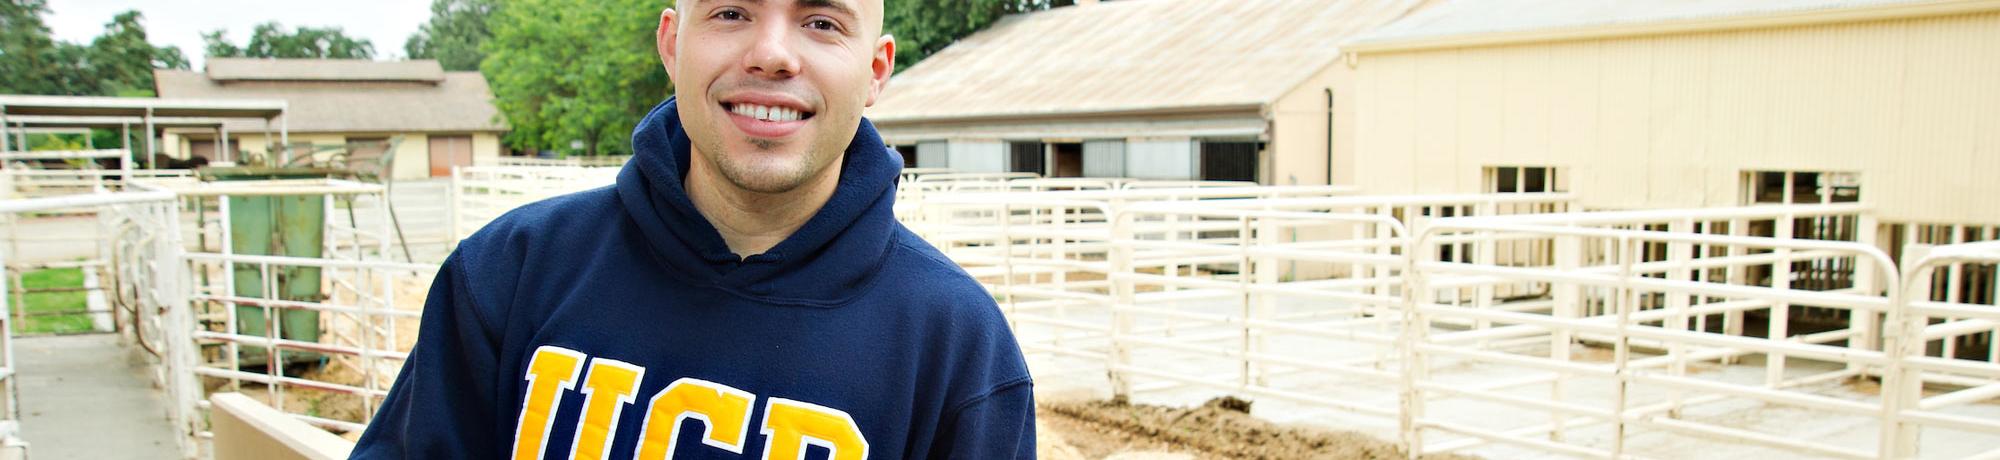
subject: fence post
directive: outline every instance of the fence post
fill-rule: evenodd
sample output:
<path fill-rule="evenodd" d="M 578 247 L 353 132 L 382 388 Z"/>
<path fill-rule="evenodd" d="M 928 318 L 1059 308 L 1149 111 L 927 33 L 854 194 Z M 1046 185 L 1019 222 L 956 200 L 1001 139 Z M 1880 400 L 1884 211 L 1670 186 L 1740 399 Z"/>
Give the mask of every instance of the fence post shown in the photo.
<path fill-rule="evenodd" d="M 460 225 L 461 204 L 460 189 L 464 172 L 459 168 L 454 167 L 451 171 L 451 175 L 447 187 L 447 204 L 446 247 L 447 251 L 455 250 L 462 233 Z M 384 207 L 389 206 L 390 197 L 384 193 L 383 198 Z"/>
<path fill-rule="evenodd" d="M 1127 348 L 1122 339 L 1131 326 L 1131 320 L 1126 309 L 1133 307 L 1135 301 L 1131 243 L 1134 238 L 1130 214 L 1121 209 L 1109 216 L 1113 224 L 1112 232 L 1113 236 L 1110 275 L 1113 281 L 1113 302 L 1111 310 L 1110 347 L 1106 369 L 1114 398 L 1120 400 L 1129 399 L 1131 386 L 1121 369 L 1129 360 Z"/>
<path fill-rule="evenodd" d="M 1859 332 L 1859 343 L 1851 344 L 1850 348 L 1861 350 L 1882 350 L 1886 353 L 1893 351 L 1881 347 L 1882 331 L 1877 328 L 1878 313 L 1855 310 L 1850 312 L 1850 330 Z M 1895 283 L 1899 280 L 1881 280 L 1875 260 L 1871 257 L 1857 256 L 1852 271 L 1854 289 L 1863 295 L 1874 295 L 1882 290 L 1886 283 Z M 1877 246 L 1878 221 L 1870 214 L 1864 213 L 1857 216 L 1856 242 L 1872 246 Z M 1867 366 L 1856 363 L 1850 365 L 1850 370 L 1865 371 Z"/>
<path fill-rule="evenodd" d="M 1402 385 L 1400 396 L 1401 408 L 1399 420 L 1401 442 L 1408 458 L 1414 460 L 1422 454 L 1423 445 L 1420 422 L 1423 416 L 1424 406 L 1423 396 L 1417 385 L 1428 377 L 1427 361 L 1419 347 L 1428 339 L 1428 318 L 1420 310 L 1431 301 L 1430 289 L 1419 265 L 1436 257 L 1433 245 L 1426 242 L 1431 233 L 1412 224 L 1411 232 L 1422 236 L 1410 236 L 1404 243 L 1404 264 L 1402 268 L 1404 309 L 1402 319 L 1403 329 L 1398 338 L 1398 348 L 1403 354 Z"/>
<path fill-rule="evenodd" d="M 1903 276 L 1893 269 L 1889 271 L 1900 288 L 1892 290 L 1889 311 L 1885 317 L 1883 332 L 1884 354 L 1889 364 L 1883 375 L 1880 395 L 1882 411 L 1878 458 L 1914 458 L 1917 452 L 1918 430 L 1903 419 L 1902 409 L 1921 402 L 1923 384 L 1920 370 L 1907 365 L 1906 360 L 1925 354 L 1926 342 L 1923 338 L 1923 330 L 1929 323 L 1929 318 L 1909 308 L 1918 300 L 1929 300 L 1931 281 L 1935 273 L 1926 260 L 1920 260 L 1911 267 L 1906 267 Z M 1924 287 L 1920 292 L 1910 289 L 1920 285 Z M 1909 264 L 1910 257 L 1900 263 Z"/>
<path fill-rule="evenodd" d="M 1252 343 L 1254 354 L 1264 354 L 1270 351 L 1269 334 L 1251 323 L 1258 321 L 1271 321 L 1278 316 L 1277 297 L 1269 291 L 1283 283 L 1283 266 L 1267 252 L 1256 257 L 1252 268 L 1256 274 L 1255 288 L 1251 294 L 1253 301 L 1252 317 L 1246 318 L 1246 329 L 1254 339 Z M 1255 247 L 1268 250 L 1281 243 L 1279 237 L 1283 229 L 1276 218 L 1257 218 Z M 1253 363 L 1253 383 L 1261 387 L 1268 384 L 1267 370 L 1261 359 L 1246 353 L 1245 360 Z M 1298 273 L 1289 273 L 1293 280 L 1298 280 Z"/>
<path fill-rule="evenodd" d="M 4 359 L 4 365 L 0 365 L 0 369 L 5 369 L 9 374 L 0 377 L 0 391 L 5 391 L 0 396 L 0 419 L 19 421 L 17 398 L 16 375 L 20 371 L 16 367 L 12 330 L 19 325 L 18 319 L 9 315 L 13 299 L 9 289 L 0 289 L 0 359 Z M 7 256 L 11 255 L 11 251 L 0 250 L 0 271 L 12 271 L 6 269 Z"/>
<path fill-rule="evenodd" d="M 1552 313 L 1556 318 L 1573 320 L 1583 317 L 1584 301 L 1582 288 L 1574 283 L 1551 282 Z M 1582 268 L 1584 261 L 1584 244 L 1581 236 L 1564 235 L 1554 238 L 1554 266 L 1564 273 L 1574 272 Z M 1550 359 L 1567 363 L 1572 360 L 1572 349 L 1575 339 L 1572 329 L 1558 328 L 1550 331 Z M 1566 417 L 1559 413 L 1553 415 L 1553 428 L 1550 435 L 1551 441 L 1562 441 Z M 1566 389 L 1565 380 L 1559 378 L 1551 382 L 1550 398 L 1558 401 L 1563 400 Z"/>
<path fill-rule="evenodd" d="M 169 201 L 160 205 L 164 210 L 162 217 L 165 237 L 159 239 L 162 273 L 155 274 L 164 295 L 166 311 L 162 327 L 163 338 L 168 351 L 163 364 L 166 368 L 166 386 L 172 402 L 171 410 L 184 458 L 195 458 L 198 454 L 198 441 L 194 435 L 201 431 L 198 425 L 201 421 L 196 412 L 202 389 L 194 374 L 194 367 L 198 361 L 199 350 L 194 338 L 196 323 L 193 318 L 188 289 L 193 276 L 183 255 L 184 250 L 177 201 Z"/>

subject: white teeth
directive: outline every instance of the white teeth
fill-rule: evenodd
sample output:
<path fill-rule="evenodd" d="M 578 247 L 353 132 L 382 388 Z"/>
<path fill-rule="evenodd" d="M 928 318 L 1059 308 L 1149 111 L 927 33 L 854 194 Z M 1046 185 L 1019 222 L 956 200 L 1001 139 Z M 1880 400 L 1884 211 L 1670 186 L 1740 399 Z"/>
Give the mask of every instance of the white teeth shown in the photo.
<path fill-rule="evenodd" d="M 801 112 L 787 108 L 762 106 L 750 104 L 735 104 L 731 112 L 740 115 L 761 120 L 782 122 L 797 121 L 802 118 Z"/>

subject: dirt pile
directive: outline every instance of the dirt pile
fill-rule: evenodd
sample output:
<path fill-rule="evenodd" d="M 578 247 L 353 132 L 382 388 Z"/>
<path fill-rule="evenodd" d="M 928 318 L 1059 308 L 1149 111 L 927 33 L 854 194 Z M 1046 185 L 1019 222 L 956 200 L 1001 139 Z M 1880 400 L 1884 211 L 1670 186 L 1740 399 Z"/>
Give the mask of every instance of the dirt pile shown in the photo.
<path fill-rule="evenodd" d="M 1276 459 L 1400 459 L 1407 458 L 1393 443 L 1356 433 L 1327 431 L 1283 426 L 1249 416 L 1251 401 L 1221 396 L 1195 408 L 1179 408 L 1125 403 L 1117 400 L 1055 401 L 1041 403 L 1038 414 L 1055 437 L 1043 442 L 1056 445 L 1052 450 L 1071 449 L 1081 455 L 1074 457 L 1058 455 L 1049 458 L 1121 458 L 1138 450 L 1157 458 Z M 1460 456 L 1425 456 L 1440 459 L 1475 458 Z"/>

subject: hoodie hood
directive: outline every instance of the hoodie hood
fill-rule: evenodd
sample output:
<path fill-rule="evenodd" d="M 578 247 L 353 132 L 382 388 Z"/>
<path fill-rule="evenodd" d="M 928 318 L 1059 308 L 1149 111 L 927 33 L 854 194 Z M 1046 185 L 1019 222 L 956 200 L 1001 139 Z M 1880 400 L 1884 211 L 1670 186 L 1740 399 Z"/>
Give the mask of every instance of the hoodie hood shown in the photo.
<path fill-rule="evenodd" d="M 870 122 L 863 118 L 845 152 L 836 189 L 825 205 L 796 232 L 766 252 L 740 259 L 689 199 L 684 182 L 691 154 L 690 143 L 678 115 L 676 100 L 671 98 L 655 107 L 635 128 L 632 139 L 634 157 L 620 170 L 615 187 L 622 207 L 641 231 L 655 256 L 675 276 L 698 286 L 712 287 L 740 297 L 777 305 L 813 307 L 839 307 L 863 293 L 890 252 L 896 224 L 893 213 L 894 188 L 901 169 L 901 158 L 886 147 Z"/>

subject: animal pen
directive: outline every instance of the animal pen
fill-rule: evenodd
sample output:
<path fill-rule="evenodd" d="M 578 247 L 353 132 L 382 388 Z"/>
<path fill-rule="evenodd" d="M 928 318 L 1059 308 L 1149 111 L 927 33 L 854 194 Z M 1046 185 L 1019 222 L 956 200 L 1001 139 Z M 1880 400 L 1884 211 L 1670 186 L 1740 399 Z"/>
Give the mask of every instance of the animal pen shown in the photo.
<path fill-rule="evenodd" d="M 1042 393 L 1186 406 L 1225 394 L 1256 400 L 1255 415 L 1278 422 L 1357 431 L 1396 440 L 1415 454 L 1453 452 L 1498 457 L 1651 457 L 1772 455 L 1856 458 L 2000 458 L 2000 366 L 1991 350 L 2000 312 L 1951 292 L 1993 279 L 1966 275 L 2000 264 L 2000 244 L 1905 245 L 1900 261 L 1881 248 L 1880 226 L 1865 204 L 1784 205 L 1674 210 L 1586 211 L 1567 193 L 1375 196 L 1344 188 L 918 173 L 906 174 L 899 187 L 898 217 L 987 286 L 1013 325 Z M 356 227 L 344 212 L 378 210 L 379 188 L 328 180 L 289 188 L 170 179 L 138 180 L 103 192 L 52 199 L 107 215 L 120 312 L 145 326 L 125 331 L 160 356 L 160 374 L 192 456 L 205 438 L 201 415 L 209 392 L 242 391 L 308 423 L 342 433 L 364 427 L 408 351 L 434 265 L 393 262 L 388 229 Z M 513 207 L 556 194 L 611 184 L 614 167 L 520 166 L 465 167 L 453 172 L 451 232 L 459 239 Z M 320 256 L 247 255 L 230 250 L 225 197 L 267 193 L 314 197 L 328 217 Z M 286 337 L 283 311 L 317 311 L 318 339 Z M 288 295 L 284 285 L 312 269 L 321 275 L 319 296 Z M 260 311 L 268 326 L 243 328 L 240 307 Z M 15 200 L 4 210 L 52 209 L 58 202 Z"/>

